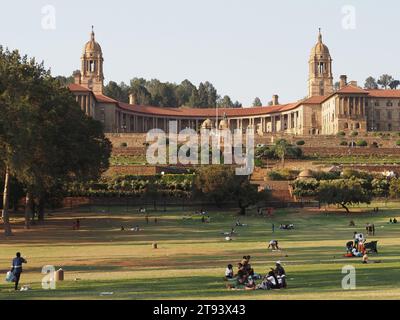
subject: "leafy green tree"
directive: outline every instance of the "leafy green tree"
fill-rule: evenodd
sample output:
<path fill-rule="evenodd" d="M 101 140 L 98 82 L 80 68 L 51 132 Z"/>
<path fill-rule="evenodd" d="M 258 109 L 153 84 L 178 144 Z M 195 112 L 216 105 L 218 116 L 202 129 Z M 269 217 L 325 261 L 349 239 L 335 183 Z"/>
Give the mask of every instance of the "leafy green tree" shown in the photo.
<path fill-rule="evenodd" d="M 181 84 L 176 87 L 176 94 L 178 101 L 178 105 L 181 106 L 191 106 L 190 103 L 191 98 L 197 90 L 196 86 L 192 84 L 189 80 L 185 79 L 187 80 L 182 81 Z"/>
<path fill-rule="evenodd" d="M 400 85 L 400 81 L 398 80 L 392 80 L 394 81 L 390 82 L 389 87 L 393 90 L 397 89 Z"/>
<path fill-rule="evenodd" d="M 104 88 L 104 94 L 118 101 L 124 102 L 127 103 L 129 102 L 129 97 L 130 87 L 123 82 L 122 82 L 118 85 L 115 81 L 110 81 Z"/>
<path fill-rule="evenodd" d="M 217 90 L 215 88 L 210 82 L 207 81 L 203 83 L 200 83 L 198 90 L 198 100 L 199 102 L 198 107 L 203 108 L 212 108 L 217 106 L 217 102 L 218 96 Z"/>
<path fill-rule="evenodd" d="M 151 94 L 149 92 L 146 87 L 146 79 L 141 79 L 135 78 L 131 80 L 130 87 L 130 93 L 131 95 L 132 93 L 135 104 L 140 105 L 151 105 L 153 101 Z"/>
<path fill-rule="evenodd" d="M 289 153 L 292 146 L 284 139 L 279 139 L 275 144 L 274 149 L 275 153 L 279 158 L 281 160 L 282 166 L 283 168 L 285 165 L 285 160 L 288 153 Z"/>
<path fill-rule="evenodd" d="M 170 83 L 163 83 L 156 79 L 152 79 L 151 81 L 147 82 L 146 87 L 152 98 L 152 104 L 156 106 L 163 107 L 179 107 L 178 99 L 175 93 L 175 85 Z"/>
<path fill-rule="evenodd" d="M 232 108 L 234 104 L 233 103 L 230 97 L 226 95 L 222 98 L 218 100 L 217 105 L 220 108 Z"/>
<path fill-rule="evenodd" d="M 389 193 L 390 197 L 396 199 L 400 197 L 400 179 L 398 178 L 394 178 L 396 179 L 391 179 L 390 182 Z"/>
<path fill-rule="evenodd" d="M 253 102 L 253 107 L 261 107 L 262 105 L 262 103 L 259 97 L 258 98 L 257 96 Z"/>
<path fill-rule="evenodd" d="M 246 209 L 251 206 L 262 200 L 266 200 L 268 196 L 267 192 L 258 193 L 258 186 L 251 184 L 248 176 L 238 176 L 233 168 L 222 166 L 207 166 L 198 170 L 195 180 L 194 185 L 198 193 L 207 199 L 212 200 L 219 208 L 225 202 L 236 202 L 242 215 L 246 214 Z"/>
<path fill-rule="evenodd" d="M 74 81 L 74 77 L 72 75 L 68 77 L 62 76 L 57 76 L 56 79 L 60 84 L 62 86 L 68 86 L 69 84 L 73 84 L 75 80 Z"/>
<path fill-rule="evenodd" d="M 394 79 L 391 75 L 385 74 L 384 74 L 378 79 L 377 84 L 380 85 L 383 89 L 387 89 L 387 88 L 391 82 L 392 83 L 394 80 Z"/>
<path fill-rule="evenodd" d="M 367 89 L 378 89 L 378 84 L 375 78 L 371 76 L 369 77 L 365 80 L 364 88 Z"/>
<path fill-rule="evenodd" d="M 365 180 L 355 179 L 337 179 L 339 180 L 325 181 L 321 181 L 318 189 L 318 193 L 317 198 L 321 203 L 325 203 L 329 205 L 340 205 L 345 209 L 347 213 L 350 213 L 349 206 L 357 204 L 364 203 L 370 204 L 372 199 L 372 193 Z"/>
<path fill-rule="evenodd" d="M 389 195 L 390 182 L 386 179 L 373 179 L 371 183 L 372 185 L 372 192 L 374 197 L 388 197 Z"/>
<path fill-rule="evenodd" d="M 50 72 L 44 69 L 43 64 L 37 64 L 34 59 L 20 56 L 17 51 L 11 52 L 0 50 L 0 104 L 4 112 L 0 122 L 0 147 L 3 152 L 1 158 L 5 171 L 3 218 L 6 234 L 11 235 L 11 228 L 9 224 L 8 204 L 9 198 L 9 183 L 12 176 L 24 185 L 26 193 L 25 225 L 28 229 L 34 198 L 38 197 L 58 184 L 74 179 L 81 179 L 97 177 L 108 167 L 108 161 L 111 150 L 111 143 L 104 137 L 101 124 L 86 115 L 82 112 L 73 95 L 56 79 L 51 77 Z"/>

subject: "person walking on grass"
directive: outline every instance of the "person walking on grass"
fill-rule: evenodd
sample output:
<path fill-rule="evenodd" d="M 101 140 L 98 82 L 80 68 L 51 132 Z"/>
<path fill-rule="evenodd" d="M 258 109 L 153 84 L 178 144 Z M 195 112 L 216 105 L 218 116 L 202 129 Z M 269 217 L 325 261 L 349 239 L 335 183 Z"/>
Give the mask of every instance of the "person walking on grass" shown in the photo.
<path fill-rule="evenodd" d="M 21 253 L 18 252 L 12 262 L 12 267 L 11 272 L 13 273 L 15 282 L 15 292 L 16 290 L 17 292 L 21 274 L 23 269 L 22 268 L 22 264 L 28 262 L 23 258 L 21 257 Z"/>

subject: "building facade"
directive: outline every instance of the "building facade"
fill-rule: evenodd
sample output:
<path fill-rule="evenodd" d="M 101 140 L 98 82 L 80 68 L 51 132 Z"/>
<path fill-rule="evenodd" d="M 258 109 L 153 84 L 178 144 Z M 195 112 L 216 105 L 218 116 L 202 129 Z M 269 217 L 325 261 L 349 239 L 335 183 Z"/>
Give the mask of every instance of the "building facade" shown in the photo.
<path fill-rule="evenodd" d="M 74 72 L 75 83 L 68 86 L 70 91 L 76 96 L 76 100 L 86 114 L 103 123 L 105 132 L 110 133 L 146 133 L 152 129 L 161 129 L 168 133 L 170 121 L 177 121 L 179 131 L 188 128 L 198 131 L 202 128 L 227 128 L 231 130 L 240 129 L 244 132 L 249 128 L 259 135 L 274 133 L 282 133 L 301 136 L 314 135 L 335 135 L 340 132 L 395 131 L 400 131 L 400 90 L 365 90 L 359 87 L 356 82 L 348 82 L 345 75 L 340 76 L 340 88 L 334 88 L 333 79 L 332 57 L 328 48 L 323 42 L 321 30 L 318 35 L 317 44 L 312 48 L 309 61 L 308 97 L 293 103 L 280 104 L 278 96 L 274 94 L 272 105 L 264 107 L 240 108 L 227 109 L 223 108 L 165 108 L 150 106 L 137 105 L 131 96 L 129 103 L 117 101 L 103 94 L 104 83 L 103 54 L 101 47 L 96 41 L 93 29 L 90 35 L 90 41 L 85 44 L 83 53 L 81 57 L 81 70 Z"/>

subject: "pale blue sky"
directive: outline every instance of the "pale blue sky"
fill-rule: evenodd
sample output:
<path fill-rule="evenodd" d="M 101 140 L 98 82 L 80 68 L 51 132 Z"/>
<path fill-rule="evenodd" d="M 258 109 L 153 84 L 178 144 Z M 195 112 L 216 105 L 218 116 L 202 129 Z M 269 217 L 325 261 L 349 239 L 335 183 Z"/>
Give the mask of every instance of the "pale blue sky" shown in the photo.
<path fill-rule="evenodd" d="M 333 68 L 336 80 L 340 74 L 348 74 L 350 80 L 357 80 L 363 84 L 366 77 L 389 73 L 400 79 L 400 42 L 399 31 L 400 5 L 398 0 L 281 0 L 277 1 L 257 0 L 130 0 L 103 1 L 99 0 L 21 0 L 17 1 L 2 1 L 0 13 L 0 45 L 11 47 L 45 62 L 46 66 L 51 68 L 54 75 L 69 75 L 80 66 L 80 57 L 84 43 L 88 41 L 91 25 L 95 25 L 96 37 L 104 51 L 106 81 L 128 82 L 132 77 L 157 78 L 163 81 L 179 82 L 187 78 L 197 85 L 201 81 L 210 80 L 221 94 L 227 94 L 249 106 L 257 95 L 266 104 L 273 94 L 279 94 L 282 102 L 292 102 L 304 97 L 307 92 L 308 60 L 311 48 L 316 43 L 318 27 L 322 27 L 325 43 L 329 46 L 334 63 Z M 56 10 L 56 29 L 51 31 L 42 29 L 42 8 L 46 5 L 53 5 Z M 356 10 L 356 29 L 343 29 L 342 7 L 351 4 Z"/>

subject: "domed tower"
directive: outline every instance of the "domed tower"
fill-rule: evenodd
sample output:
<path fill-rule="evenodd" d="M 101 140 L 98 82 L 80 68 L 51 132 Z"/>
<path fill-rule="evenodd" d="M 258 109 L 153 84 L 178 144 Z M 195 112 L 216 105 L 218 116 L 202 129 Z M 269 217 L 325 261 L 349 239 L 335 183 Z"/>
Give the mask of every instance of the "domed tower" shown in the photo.
<path fill-rule="evenodd" d="M 80 78 L 79 84 L 88 88 L 96 94 L 102 94 L 103 92 L 104 79 L 103 68 L 103 63 L 104 61 L 101 47 L 95 40 L 95 34 L 92 25 L 92 31 L 90 37 L 90 41 L 86 43 L 81 60 L 81 68 L 80 75 L 75 73 L 75 79 Z"/>
<path fill-rule="evenodd" d="M 333 84 L 332 61 L 328 47 L 323 43 L 322 38 L 321 30 L 320 28 L 318 38 L 318 42 L 313 48 L 310 56 L 309 65 L 309 78 L 308 83 L 309 93 L 309 97 L 318 96 L 322 96 L 333 93 L 334 89 Z"/>

